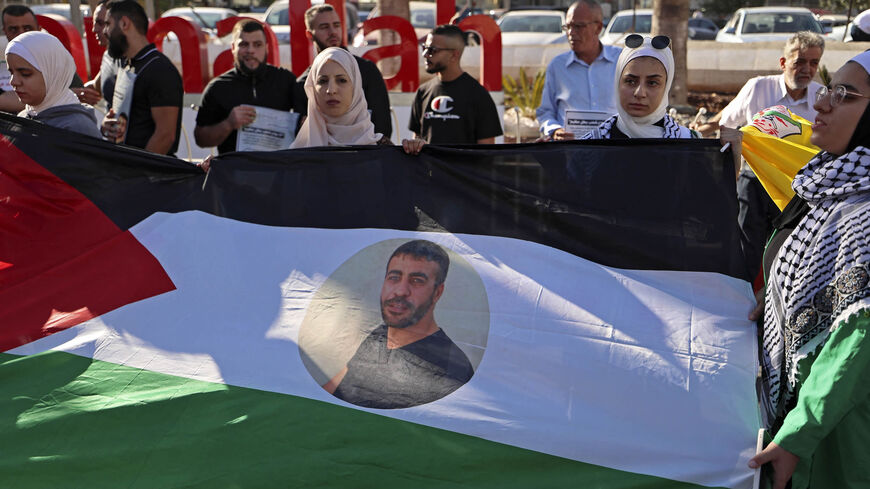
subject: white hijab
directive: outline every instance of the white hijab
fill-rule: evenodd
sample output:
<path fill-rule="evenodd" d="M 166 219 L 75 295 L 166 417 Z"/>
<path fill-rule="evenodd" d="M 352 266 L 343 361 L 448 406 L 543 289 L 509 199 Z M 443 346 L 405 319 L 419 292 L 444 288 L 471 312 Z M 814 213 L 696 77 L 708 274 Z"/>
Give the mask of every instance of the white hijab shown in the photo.
<path fill-rule="evenodd" d="M 75 73 L 75 64 L 73 58 L 57 38 L 49 34 L 38 31 L 29 31 L 18 36 L 9 43 L 5 50 L 5 55 L 15 54 L 23 58 L 43 75 L 46 91 L 45 97 L 42 102 L 34 106 L 26 105 L 25 112 L 30 116 L 36 116 L 41 112 L 52 107 L 80 103 L 78 98 L 69 88 Z"/>
<path fill-rule="evenodd" d="M 353 55 L 341 48 L 331 47 L 322 51 L 315 57 L 304 86 L 308 101 L 308 115 L 291 147 L 295 148 L 319 146 L 364 145 L 374 145 L 381 139 L 382 135 L 374 132 L 374 126 L 371 121 L 362 87 L 361 73 Z M 353 98 L 350 107 L 346 113 L 335 118 L 322 113 L 317 107 L 315 85 L 321 70 L 327 61 L 337 62 L 349 76 L 353 85 Z"/>
<path fill-rule="evenodd" d="M 642 45 L 636 48 L 624 48 L 618 60 L 616 70 L 615 91 L 617 98 L 616 104 L 618 110 L 617 127 L 625 134 L 631 138 L 662 138 L 665 128 L 653 125 L 667 115 L 668 95 L 672 85 L 674 73 L 674 60 L 670 46 L 660 50 L 651 46 L 651 38 L 645 37 Z M 643 117 L 634 117 L 627 113 L 618 99 L 619 89 L 623 71 L 629 62 L 643 56 L 651 57 L 660 61 L 665 69 L 667 78 L 664 95 L 660 103 L 651 114 Z"/>

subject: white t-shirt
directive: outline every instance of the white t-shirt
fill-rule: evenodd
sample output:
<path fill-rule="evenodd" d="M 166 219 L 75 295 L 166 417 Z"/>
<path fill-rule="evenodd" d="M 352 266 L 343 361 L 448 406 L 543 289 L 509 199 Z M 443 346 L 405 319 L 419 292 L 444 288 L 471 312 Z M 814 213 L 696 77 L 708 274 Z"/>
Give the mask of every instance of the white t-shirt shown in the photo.
<path fill-rule="evenodd" d="M 784 105 L 795 114 L 813 122 L 817 112 L 813 107 L 816 92 L 822 85 L 811 80 L 804 97 L 798 100 L 794 100 L 788 95 L 783 74 L 754 77 L 746 83 L 734 99 L 723 109 L 720 121 L 720 126 L 735 128 L 749 124 L 756 113 L 763 109 L 778 105 Z"/>

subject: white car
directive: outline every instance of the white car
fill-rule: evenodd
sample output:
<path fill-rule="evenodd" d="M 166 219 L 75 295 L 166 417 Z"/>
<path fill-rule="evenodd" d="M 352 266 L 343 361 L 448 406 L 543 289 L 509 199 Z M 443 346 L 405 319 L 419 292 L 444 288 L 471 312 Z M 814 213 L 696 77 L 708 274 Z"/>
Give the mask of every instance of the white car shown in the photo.
<path fill-rule="evenodd" d="M 230 17 L 239 16 L 238 12 L 232 9 L 212 7 L 180 7 L 170 9 L 164 12 L 161 17 L 169 17 L 173 16 L 180 17 L 191 20 L 204 28 L 215 30 L 217 22 Z"/>
<path fill-rule="evenodd" d="M 567 43 L 567 38 L 561 27 L 565 22 L 565 13 L 557 10 L 518 10 L 505 13 L 497 22 L 501 31 L 502 45 L 537 45 L 563 43 Z"/>
<path fill-rule="evenodd" d="M 635 33 L 648 36 L 651 32 L 652 14 L 652 9 L 635 9 L 633 10 L 623 10 L 616 13 L 602 32 L 600 36 L 602 44 L 608 45 L 621 44 L 626 36 L 632 33 Z"/>
<path fill-rule="evenodd" d="M 62 16 L 68 19 L 71 19 L 71 15 L 69 3 L 52 3 L 54 4 L 34 5 L 30 7 L 34 14 L 39 15 L 53 14 Z M 90 17 L 90 7 L 84 1 L 80 7 L 82 17 Z"/>
<path fill-rule="evenodd" d="M 738 9 L 717 36 L 715 41 L 722 42 L 739 43 L 769 41 L 785 41 L 795 33 L 801 31 L 809 31 L 824 34 L 823 29 L 811 11 L 805 8 L 795 7 L 754 7 Z"/>
<path fill-rule="evenodd" d="M 435 26 L 436 10 L 436 2 L 420 1 L 409 0 L 410 16 L 410 21 L 415 31 L 415 35 L 421 43 Z M 374 32 L 368 35 L 364 35 L 363 30 L 359 29 L 353 39 L 352 45 L 355 47 L 374 46 L 378 44 L 378 33 Z M 367 20 L 380 16 L 380 8 L 374 7 L 367 16 Z"/>

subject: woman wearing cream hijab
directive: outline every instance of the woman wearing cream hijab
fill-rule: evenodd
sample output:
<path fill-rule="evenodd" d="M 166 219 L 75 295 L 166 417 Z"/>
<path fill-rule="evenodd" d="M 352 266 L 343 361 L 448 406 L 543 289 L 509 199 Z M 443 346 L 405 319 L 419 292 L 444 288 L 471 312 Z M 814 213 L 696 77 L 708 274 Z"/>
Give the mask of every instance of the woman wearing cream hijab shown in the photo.
<path fill-rule="evenodd" d="M 12 75 L 10 82 L 18 97 L 26 106 L 19 116 L 40 121 L 49 125 L 100 138 L 97 122 L 93 109 L 80 104 L 75 94 L 68 88 L 72 81 L 75 73 L 75 66 L 72 56 L 54 36 L 43 32 L 31 31 L 18 36 L 7 45 L 5 52 L 8 67 Z"/>
<path fill-rule="evenodd" d="M 308 116 L 304 122 L 291 148 L 299 148 L 319 146 L 333 146 L 391 144 L 389 140 L 374 131 L 363 90 L 360 71 L 357 62 L 347 50 L 332 47 L 321 51 L 315 58 L 304 86 L 308 101 Z M 407 153 L 417 154 L 425 143 L 421 140 L 403 140 L 403 147 Z"/>

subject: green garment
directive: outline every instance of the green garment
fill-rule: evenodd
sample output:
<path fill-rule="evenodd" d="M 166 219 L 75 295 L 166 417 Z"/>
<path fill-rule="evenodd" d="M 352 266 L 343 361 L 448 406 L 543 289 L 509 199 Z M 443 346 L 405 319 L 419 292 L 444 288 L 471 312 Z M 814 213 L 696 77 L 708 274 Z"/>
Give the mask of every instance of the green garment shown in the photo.
<path fill-rule="evenodd" d="M 792 489 L 823 489 L 870 488 L 870 381 L 868 377 L 870 362 L 870 309 L 862 308 L 844 320 L 835 321 L 836 328 L 830 334 L 826 342 L 798 362 L 798 395 L 795 407 L 786 415 L 782 426 L 773 441 L 801 459 L 792 477 Z"/>

